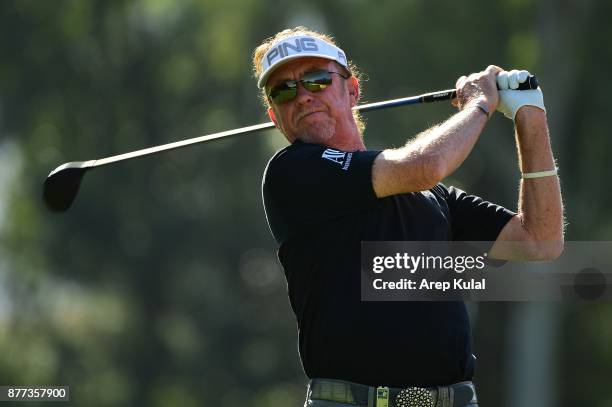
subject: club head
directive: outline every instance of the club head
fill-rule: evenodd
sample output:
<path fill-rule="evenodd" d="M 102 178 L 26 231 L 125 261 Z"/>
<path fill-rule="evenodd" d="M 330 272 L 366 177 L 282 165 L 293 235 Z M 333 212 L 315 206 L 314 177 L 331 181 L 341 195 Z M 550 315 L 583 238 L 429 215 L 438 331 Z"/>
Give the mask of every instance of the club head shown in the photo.
<path fill-rule="evenodd" d="M 47 207 L 54 212 L 64 212 L 69 209 L 77 194 L 83 177 L 86 171 L 92 167 L 93 161 L 88 161 L 84 162 L 73 162 L 62 165 L 51 172 L 44 182 L 43 193 L 43 199 Z"/>

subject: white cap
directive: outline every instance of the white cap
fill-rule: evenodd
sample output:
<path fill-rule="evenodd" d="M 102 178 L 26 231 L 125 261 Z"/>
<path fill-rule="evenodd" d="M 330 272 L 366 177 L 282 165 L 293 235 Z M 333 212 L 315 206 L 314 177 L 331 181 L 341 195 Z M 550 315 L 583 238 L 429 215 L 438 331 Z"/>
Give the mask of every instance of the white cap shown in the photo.
<path fill-rule="evenodd" d="M 296 35 L 297 36 L 286 37 L 272 45 L 263 57 L 262 62 L 262 73 L 258 80 L 257 84 L 260 89 L 264 87 L 270 74 L 278 67 L 294 59 L 304 57 L 318 57 L 333 60 L 337 62 L 348 70 L 349 69 L 347 59 L 344 51 L 332 44 L 320 38 L 310 36 Z"/>

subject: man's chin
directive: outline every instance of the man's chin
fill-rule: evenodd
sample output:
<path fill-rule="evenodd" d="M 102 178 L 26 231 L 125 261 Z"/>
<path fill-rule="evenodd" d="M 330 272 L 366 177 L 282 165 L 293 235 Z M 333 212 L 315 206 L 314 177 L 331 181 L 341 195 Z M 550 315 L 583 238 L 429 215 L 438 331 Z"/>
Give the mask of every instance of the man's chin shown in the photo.
<path fill-rule="evenodd" d="M 322 123 L 313 123 L 305 128 L 299 132 L 301 136 L 297 138 L 313 143 L 323 143 L 328 140 L 332 138 L 334 134 L 333 129 L 329 125 L 325 125 Z"/>

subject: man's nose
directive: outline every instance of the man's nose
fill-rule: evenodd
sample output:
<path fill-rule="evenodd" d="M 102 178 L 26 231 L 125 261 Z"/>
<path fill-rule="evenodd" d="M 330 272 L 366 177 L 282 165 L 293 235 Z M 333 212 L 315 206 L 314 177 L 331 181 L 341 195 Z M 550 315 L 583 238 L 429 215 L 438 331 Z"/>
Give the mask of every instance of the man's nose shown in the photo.
<path fill-rule="evenodd" d="M 300 104 L 307 103 L 311 101 L 313 97 L 313 92 L 309 91 L 305 88 L 301 82 L 297 82 L 297 89 L 296 102 Z"/>

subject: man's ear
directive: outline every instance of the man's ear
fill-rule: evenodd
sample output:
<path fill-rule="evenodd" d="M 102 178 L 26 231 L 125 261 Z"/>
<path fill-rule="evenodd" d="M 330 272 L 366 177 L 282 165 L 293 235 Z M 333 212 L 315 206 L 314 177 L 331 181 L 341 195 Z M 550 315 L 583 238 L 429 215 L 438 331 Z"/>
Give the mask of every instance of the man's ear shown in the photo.
<path fill-rule="evenodd" d="M 269 117 L 278 129 L 278 123 L 276 119 L 275 114 L 272 108 L 273 107 L 269 107 L 267 111 Z"/>
<path fill-rule="evenodd" d="M 347 83 L 348 88 L 349 92 L 349 96 L 351 97 L 351 107 L 357 106 L 356 105 L 359 99 L 359 83 L 358 79 L 354 76 L 352 76 L 348 78 Z"/>
<path fill-rule="evenodd" d="M 277 121 L 274 110 L 270 107 L 269 107 L 267 111 L 269 117 L 275 125 L 277 129 L 281 132 L 290 143 L 293 143 L 295 140 L 287 136 L 287 135 L 279 125 L 278 121 Z"/>

